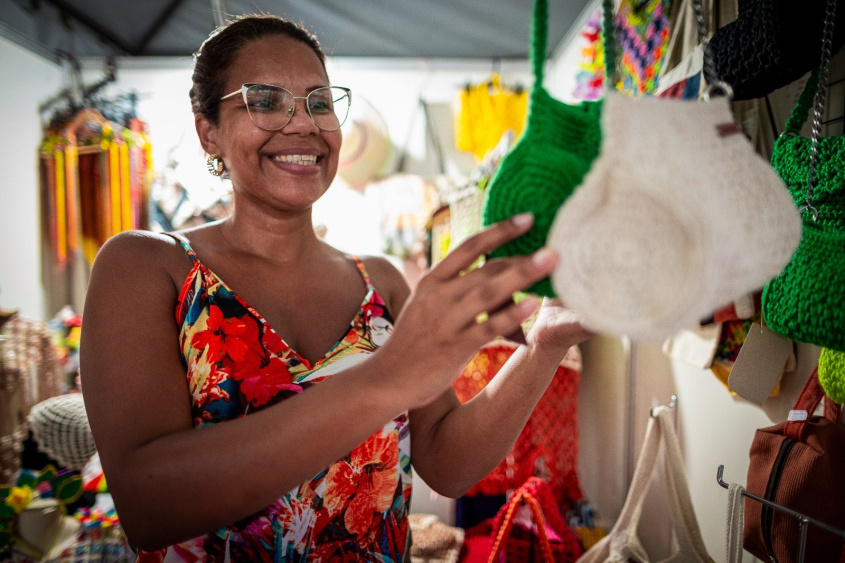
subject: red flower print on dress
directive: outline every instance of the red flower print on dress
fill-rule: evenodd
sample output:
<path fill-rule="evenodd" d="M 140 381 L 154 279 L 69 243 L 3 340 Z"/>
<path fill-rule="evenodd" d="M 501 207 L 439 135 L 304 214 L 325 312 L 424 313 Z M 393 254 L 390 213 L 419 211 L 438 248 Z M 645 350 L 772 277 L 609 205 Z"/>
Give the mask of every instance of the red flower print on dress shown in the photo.
<path fill-rule="evenodd" d="M 288 390 L 297 393 L 302 392 L 302 387 L 292 382 L 292 377 L 284 361 L 277 357 L 270 357 L 262 367 L 251 364 L 246 364 L 232 375 L 234 379 L 241 382 L 240 391 L 253 406 L 258 407 L 266 404 L 281 391 Z"/>
<path fill-rule="evenodd" d="M 325 507 L 328 511 L 330 519 L 344 510 L 344 522 L 347 530 L 360 538 L 377 528 L 371 525 L 374 520 L 391 507 L 398 481 L 398 437 L 393 433 L 386 435 L 379 431 L 350 453 L 348 463 L 339 463 L 332 466 L 326 478 L 327 486 Z"/>
<path fill-rule="evenodd" d="M 257 328 L 251 318 L 248 322 L 243 318 L 233 317 L 225 318 L 220 308 L 214 305 L 210 305 L 205 330 L 196 333 L 192 338 L 191 346 L 200 350 L 205 349 L 209 360 L 213 362 L 219 362 L 227 356 L 236 362 L 244 361 L 246 352 L 257 343 Z"/>
<path fill-rule="evenodd" d="M 208 358 L 204 356 L 197 356 L 191 363 L 188 369 L 188 375 L 189 389 L 191 393 L 194 407 L 201 407 L 207 403 L 219 400 L 229 401 L 230 397 L 227 391 L 219 386 L 221 383 L 229 378 L 229 374 L 224 371 L 218 369 L 215 363 L 210 362 Z"/>
<path fill-rule="evenodd" d="M 283 529 L 282 548 L 285 553 L 291 549 L 303 554 L 317 515 L 310 500 L 304 500 L 289 495 L 282 498 L 276 511 L 277 523 Z"/>
<path fill-rule="evenodd" d="M 180 562 L 191 563 L 200 563 L 207 560 L 207 555 L 204 546 L 204 539 L 199 537 L 173 547 L 174 555 L 178 556 Z"/>
<path fill-rule="evenodd" d="M 257 514 L 234 524 L 230 530 L 240 535 L 236 551 L 232 552 L 232 561 L 263 561 L 273 561 L 272 553 L 267 550 L 265 546 L 273 546 L 275 542 L 275 533 L 273 527 L 273 523 L 279 510 L 278 500 Z"/>
<path fill-rule="evenodd" d="M 206 410 L 201 410 L 199 416 L 195 416 L 193 419 L 193 423 L 194 427 L 198 427 L 202 426 L 211 421 L 212 421 L 213 417 L 211 413 Z"/>
<path fill-rule="evenodd" d="M 370 300 L 362 306 L 362 315 L 364 319 L 370 319 L 374 317 L 379 317 L 384 315 L 384 310 L 385 304 L 377 294 L 374 294 L 374 298 Z"/>
<path fill-rule="evenodd" d="M 276 355 L 282 355 L 286 348 L 285 344 L 279 335 L 273 330 L 269 328 L 269 326 L 265 325 L 261 341 L 264 348 L 269 352 Z"/>
<path fill-rule="evenodd" d="M 315 546 L 309 553 L 309 560 L 316 561 L 325 561 L 333 563 L 356 563 L 367 560 L 373 560 L 370 553 L 360 551 L 355 545 L 349 542 L 339 541 L 333 541 L 320 544 Z"/>

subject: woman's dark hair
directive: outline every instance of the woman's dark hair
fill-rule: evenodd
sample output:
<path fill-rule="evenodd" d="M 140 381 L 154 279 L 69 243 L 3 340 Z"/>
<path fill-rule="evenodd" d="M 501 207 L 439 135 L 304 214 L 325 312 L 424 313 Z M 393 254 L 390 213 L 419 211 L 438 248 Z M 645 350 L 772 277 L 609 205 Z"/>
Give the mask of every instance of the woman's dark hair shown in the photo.
<path fill-rule="evenodd" d="M 253 41 L 269 36 L 280 35 L 301 41 L 310 47 L 318 56 L 325 70 L 325 55 L 316 37 L 301 25 L 277 16 L 262 14 L 239 16 L 231 20 L 228 24 L 213 31 L 194 55 L 195 62 L 190 93 L 193 114 L 200 114 L 216 125 L 219 115 L 218 100 L 222 97 L 229 67 L 240 49 Z"/>

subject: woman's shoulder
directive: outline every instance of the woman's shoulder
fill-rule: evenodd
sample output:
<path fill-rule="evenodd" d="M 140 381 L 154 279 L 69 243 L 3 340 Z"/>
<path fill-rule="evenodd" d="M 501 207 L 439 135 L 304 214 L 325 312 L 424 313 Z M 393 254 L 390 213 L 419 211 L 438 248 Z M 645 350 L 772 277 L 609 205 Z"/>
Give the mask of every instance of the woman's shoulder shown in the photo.
<path fill-rule="evenodd" d="M 390 285 L 404 280 L 403 276 L 397 267 L 386 258 L 381 256 L 365 255 L 359 257 L 363 263 L 373 284 L 378 286 L 380 281 L 385 285 Z"/>
<path fill-rule="evenodd" d="M 164 280 L 169 277 L 175 284 L 190 270 L 191 260 L 176 238 L 163 233 L 139 230 L 132 230 L 119 233 L 109 238 L 99 251 L 94 262 L 94 270 L 109 277 L 124 277 L 128 275 L 141 279 L 154 280 Z"/>
<path fill-rule="evenodd" d="M 360 256 L 372 284 L 394 314 L 398 314 L 410 292 L 408 284 L 404 276 L 397 267 L 386 258 L 379 256 Z"/>
<path fill-rule="evenodd" d="M 179 256 L 181 247 L 176 238 L 167 234 L 141 230 L 132 230 L 119 233 L 109 238 L 98 253 L 95 262 L 105 259 L 110 261 L 127 262 L 135 262 L 140 264 L 153 265 L 162 263 L 172 256 Z M 183 249 L 180 254 L 185 254 Z"/>

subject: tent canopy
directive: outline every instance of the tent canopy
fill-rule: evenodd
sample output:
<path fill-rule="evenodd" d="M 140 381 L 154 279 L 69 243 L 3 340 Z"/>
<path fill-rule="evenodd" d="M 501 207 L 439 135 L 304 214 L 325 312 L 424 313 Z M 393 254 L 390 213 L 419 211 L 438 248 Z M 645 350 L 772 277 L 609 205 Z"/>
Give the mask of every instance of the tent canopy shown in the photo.
<path fill-rule="evenodd" d="M 0 34 L 42 54 L 66 53 L 78 58 L 108 56 L 129 57 L 183 57 L 192 55 L 222 16 L 261 12 L 279 15 L 302 23 L 317 36 L 328 56 L 500 59 L 527 59 L 533 0 L 138 0 L 0 0 Z M 552 51 L 562 40 L 589 0 L 558 0 L 550 3 L 548 51 Z"/>

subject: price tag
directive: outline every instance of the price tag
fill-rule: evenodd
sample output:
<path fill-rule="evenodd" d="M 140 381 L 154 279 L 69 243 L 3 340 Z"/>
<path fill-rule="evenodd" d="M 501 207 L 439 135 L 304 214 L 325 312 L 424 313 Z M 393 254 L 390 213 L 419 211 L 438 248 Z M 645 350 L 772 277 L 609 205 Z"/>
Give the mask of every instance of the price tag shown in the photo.
<path fill-rule="evenodd" d="M 729 388 L 745 399 L 759 405 L 763 405 L 781 376 L 792 349 L 792 341 L 779 335 L 762 325 L 754 323 L 751 328 L 741 349 L 728 379 Z"/>
<path fill-rule="evenodd" d="M 805 410 L 790 410 L 788 416 L 788 421 L 792 422 L 793 421 L 806 421 L 808 418 L 808 412 Z"/>

